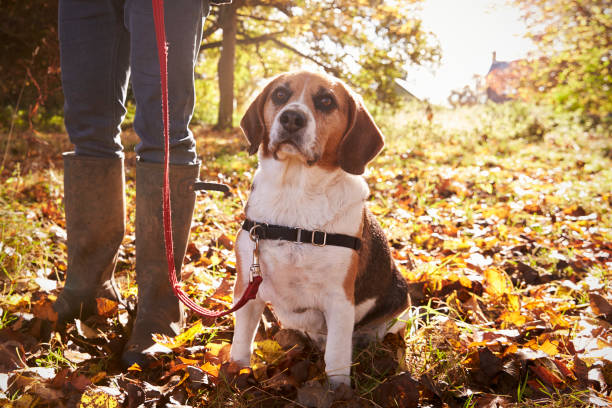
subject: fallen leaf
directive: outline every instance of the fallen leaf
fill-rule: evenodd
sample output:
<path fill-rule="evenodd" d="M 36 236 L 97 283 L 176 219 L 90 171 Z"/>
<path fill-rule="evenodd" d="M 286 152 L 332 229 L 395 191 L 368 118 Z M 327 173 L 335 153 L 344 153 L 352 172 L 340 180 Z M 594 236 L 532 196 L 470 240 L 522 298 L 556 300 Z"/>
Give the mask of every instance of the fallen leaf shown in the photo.
<path fill-rule="evenodd" d="M 76 374 L 78 375 L 75 375 L 71 378 L 70 383 L 74 388 L 81 392 L 84 392 L 87 388 L 89 386 L 92 384 L 92 381 L 84 375 L 80 374 Z"/>
<path fill-rule="evenodd" d="M 224 247 L 229 250 L 233 250 L 234 248 L 234 239 L 224 234 L 222 234 L 217 240 L 218 243 Z"/>
<path fill-rule="evenodd" d="M 36 382 L 31 385 L 28 392 L 46 401 L 56 401 L 64 397 L 64 393 L 60 390 L 53 389 L 46 385 L 42 383 Z"/>
<path fill-rule="evenodd" d="M 90 378 L 91 383 L 96 384 L 101 381 L 107 377 L 107 373 L 104 371 L 100 371 Z"/>
<path fill-rule="evenodd" d="M 403 373 L 392 377 L 378 386 L 372 393 L 373 400 L 377 403 L 385 407 L 389 406 L 410 408 L 419 406 L 419 395 L 418 382 L 413 379 L 408 373 Z"/>
<path fill-rule="evenodd" d="M 202 371 L 218 379 L 219 375 L 220 366 L 209 362 L 206 362 L 205 364 L 200 367 Z"/>
<path fill-rule="evenodd" d="M 118 302 L 109 299 L 103 298 L 96 298 L 97 314 L 100 316 L 108 318 L 113 316 L 117 314 L 118 310 Z"/>
<path fill-rule="evenodd" d="M 201 320 L 200 319 L 189 328 L 178 335 L 172 338 L 165 336 L 154 335 L 153 337 L 155 342 L 160 345 L 172 350 L 176 349 L 194 340 L 196 336 L 203 332 L 204 328 Z"/>
<path fill-rule="evenodd" d="M 606 299 L 602 296 L 598 294 L 594 293 L 589 293 L 589 299 L 591 308 L 596 315 L 602 315 L 608 320 L 612 321 L 612 304 Z"/>
<path fill-rule="evenodd" d="M 100 338 L 101 335 L 95 330 L 88 326 L 80 320 L 79 319 L 75 319 L 74 321 L 78 334 L 86 339 L 93 339 Z"/>
<path fill-rule="evenodd" d="M 206 359 L 216 364 L 222 364 L 229 361 L 230 352 L 231 348 L 231 344 L 226 342 L 222 342 L 220 343 L 208 343 L 205 347 L 209 350 L 206 354 Z"/>
<path fill-rule="evenodd" d="M 83 353 L 71 348 L 66 348 L 63 354 L 65 358 L 74 363 L 81 363 L 88 360 L 92 358 L 92 356 L 88 353 Z"/>
<path fill-rule="evenodd" d="M 118 408 L 120 405 L 117 397 L 99 389 L 91 389 L 93 390 L 88 390 L 82 395 L 77 408 Z"/>
<path fill-rule="evenodd" d="M 557 388 L 564 383 L 564 378 L 561 377 L 556 373 L 550 369 L 540 364 L 541 360 L 537 360 L 535 365 L 530 366 L 531 370 L 536 374 L 538 378 L 548 385 L 554 388 Z"/>
<path fill-rule="evenodd" d="M 307 407 L 328 408 L 333 404 L 333 395 L 331 391 L 316 381 L 309 381 L 297 390 L 297 402 Z"/>
<path fill-rule="evenodd" d="M 492 268 L 487 268 L 484 272 L 484 283 L 485 291 L 491 295 L 496 297 L 500 297 L 505 294 L 512 292 L 512 285 L 507 275 L 502 271 L 494 267 L 490 267 Z"/>
<path fill-rule="evenodd" d="M 58 317 L 57 313 L 55 311 L 52 306 L 53 304 L 49 299 L 43 298 L 33 304 L 33 312 L 35 316 L 43 320 L 46 320 L 52 322 L 56 322 Z"/>

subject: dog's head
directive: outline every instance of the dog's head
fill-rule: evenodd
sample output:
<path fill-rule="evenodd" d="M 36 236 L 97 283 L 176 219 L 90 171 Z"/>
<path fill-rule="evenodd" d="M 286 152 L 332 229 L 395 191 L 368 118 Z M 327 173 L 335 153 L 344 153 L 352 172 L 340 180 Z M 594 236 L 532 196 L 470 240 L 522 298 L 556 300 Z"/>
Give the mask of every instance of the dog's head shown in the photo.
<path fill-rule="evenodd" d="M 277 160 L 297 159 L 307 164 L 331 168 L 339 167 L 351 174 L 363 174 L 366 164 L 376 156 L 382 148 L 384 143 L 382 135 L 360 98 L 339 80 L 324 74 L 304 72 L 282 74 L 273 79 L 253 101 L 241 121 L 241 127 L 250 145 L 248 150 L 250 154 L 256 153 L 261 145 L 263 157 L 272 157 Z"/>

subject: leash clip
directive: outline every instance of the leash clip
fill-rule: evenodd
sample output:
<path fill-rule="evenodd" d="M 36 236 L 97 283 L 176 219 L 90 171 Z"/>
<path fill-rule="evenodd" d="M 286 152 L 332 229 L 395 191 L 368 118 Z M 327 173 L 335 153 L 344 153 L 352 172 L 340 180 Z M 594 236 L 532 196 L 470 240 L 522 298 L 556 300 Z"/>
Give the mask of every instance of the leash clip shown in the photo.
<path fill-rule="evenodd" d="M 255 247 L 253 251 L 253 259 L 252 264 L 249 271 L 249 283 L 253 282 L 253 278 L 257 276 L 261 276 L 261 270 L 259 262 L 259 238 L 256 234 L 254 239 L 255 245 Z"/>

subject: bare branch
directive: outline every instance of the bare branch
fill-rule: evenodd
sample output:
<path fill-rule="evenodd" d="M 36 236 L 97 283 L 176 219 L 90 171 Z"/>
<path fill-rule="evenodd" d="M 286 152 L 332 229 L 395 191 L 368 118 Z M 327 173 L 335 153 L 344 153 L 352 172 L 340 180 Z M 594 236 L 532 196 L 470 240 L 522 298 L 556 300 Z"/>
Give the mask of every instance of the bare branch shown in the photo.
<path fill-rule="evenodd" d="M 237 40 L 237 44 L 246 45 L 261 43 L 262 42 L 274 40 L 276 36 L 285 33 L 281 31 L 282 32 L 277 32 L 266 34 L 256 37 L 247 37 Z M 216 41 L 201 45 L 201 49 L 205 50 L 206 49 L 212 49 L 221 47 L 222 43 L 221 41 Z"/>

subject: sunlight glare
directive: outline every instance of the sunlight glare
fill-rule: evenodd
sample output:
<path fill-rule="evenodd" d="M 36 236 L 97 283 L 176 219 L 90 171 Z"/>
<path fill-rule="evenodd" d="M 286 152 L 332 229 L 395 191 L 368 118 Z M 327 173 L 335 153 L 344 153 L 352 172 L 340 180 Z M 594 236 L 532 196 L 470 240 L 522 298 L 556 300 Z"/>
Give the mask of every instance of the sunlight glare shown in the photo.
<path fill-rule="evenodd" d="M 509 61 L 525 57 L 533 47 L 531 41 L 523 38 L 526 28 L 518 9 L 503 0 L 425 0 L 419 16 L 423 21 L 423 28 L 434 33 L 439 40 L 442 50 L 441 66 L 433 71 L 424 67 L 408 67 L 407 81 L 411 92 L 420 99 L 427 99 L 432 103 L 445 104 L 450 91 L 473 83 L 474 74 L 485 75 L 489 69 L 492 61 L 492 52 L 496 51 L 498 60 Z"/>

